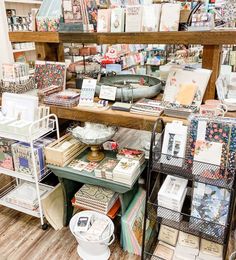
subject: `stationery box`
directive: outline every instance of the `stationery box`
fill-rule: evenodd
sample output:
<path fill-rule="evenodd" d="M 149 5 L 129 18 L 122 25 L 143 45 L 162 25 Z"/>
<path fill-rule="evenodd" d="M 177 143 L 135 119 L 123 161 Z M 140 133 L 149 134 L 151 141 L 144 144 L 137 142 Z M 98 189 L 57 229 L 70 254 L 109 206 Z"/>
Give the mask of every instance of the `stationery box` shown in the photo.
<path fill-rule="evenodd" d="M 32 155 L 29 143 L 19 142 L 12 145 L 12 151 L 14 162 L 16 172 L 17 171 L 28 175 L 33 175 L 34 177 L 33 160 Z M 44 175 L 45 165 L 44 157 L 43 152 L 43 145 L 38 145 L 37 142 L 34 146 L 34 151 L 36 167 L 38 176 L 40 177 L 40 176 Z"/>
<path fill-rule="evenodd" d="M 125 31 L 128 32 L 139 32 L 141 31 L 142 19 L 142 6 L 138 5 L 136 6 L 127 6 L 126 9 L 126 24 Z"/>
<path fill-rule="evenodd" d="M 111 10 L 109 9 L 100 9 L 98 10 L 97 27 L 97 32 L 110 32 L 111 24 Z"/>
<path fill-rule="evenodd" d="M 2 138 L 0 138 L 0 167 L 2 167 L 10 170 L 14 170 L 13 160 L 13 156 L 11 147 L 14 143 L 18 142 L 13 140 Z"/>
<path fill-rule="evenodd" d="M 142 21 L 142 32 L 156 32 L 159 30 L 159 26 L 161 10 L 161 4 L 154 4 L 150 5 L 145 5 L 143 6 Z"/>
<path fill-rule="evenodd" d="M 124 10 L 123 8 L 113 8 L 115 9 L 111 9 L 111 32 L 124 32 L 124 23 L 125 17 L 124 19 L 125 15 Z"/>
<path fill-rule="evenodd" d="M 162 5 L 161 15 L 160 26 L 160 31 L 178 31 L 179 24 L 180 14 L 181 5 L 177 3 L 166 3 Z"/>

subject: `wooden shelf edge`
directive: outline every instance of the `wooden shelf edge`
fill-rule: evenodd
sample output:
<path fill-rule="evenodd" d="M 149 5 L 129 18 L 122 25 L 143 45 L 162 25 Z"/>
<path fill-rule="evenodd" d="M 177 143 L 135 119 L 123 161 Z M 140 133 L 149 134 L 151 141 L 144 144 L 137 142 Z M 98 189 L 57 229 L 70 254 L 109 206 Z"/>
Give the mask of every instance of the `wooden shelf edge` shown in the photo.
<path fill-rule="evenodd" d="M 51 43 L 86 43 L 109 44 L 176 44 L 192 44 L 213 45 L 232 44 L 236 44 L 236 30 L 228 31 L 221 30 L 223 31 L 213 31 L 191 32 L 184 32 L 180 31 L 176 32 L 150 32 L 130 33 L 94 33 L 72 32 L 9 32 L 10 42 L 24 42 L 29 41 Z"/>
<path fill-rule="evenodd" d="M 9 38 L 11 42 L 33 42 L 50 43 L 59 43 L 59 36 L 58 32 L 25 32 L 21 31 L 23 32 L 9 32 Z"/>

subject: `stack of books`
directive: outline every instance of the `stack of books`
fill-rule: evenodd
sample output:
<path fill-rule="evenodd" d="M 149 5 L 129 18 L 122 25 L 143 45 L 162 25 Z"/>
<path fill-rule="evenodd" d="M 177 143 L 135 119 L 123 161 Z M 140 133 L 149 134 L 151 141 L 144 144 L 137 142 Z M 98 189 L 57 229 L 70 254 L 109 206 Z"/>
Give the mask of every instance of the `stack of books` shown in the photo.
<path fill-rule="evenodd" d="M 121 159 L 113 171 L 113 180 L 119 182 L 123 183 L 127 185 L 132 186 L 135 181 L 140 173 L 140 164 L 138 160 L 134 160 L 126 158 L 122 158 L 124 159 Z"/>
<path fill-rule="evenodd" d="M 188 181 L 185 179 L 180 178 L 173 176 L 168 175 L 165 180 L 161 187 L 161 188 L 158 193 L 158 206 L 162 206 L 158 208 L 157 213 L 159 217 L 167 218 L 177 222 L 181 221 L 182 217 L 180 213 L 177 212 L 181 212 L 184 201 L 187 191 L 187 185 Z M 170 211 L 170 210 L 177 211 L 175 212 Z"/>
<path fill-rule="evenodd" d="M 6 195 L 3 198 L 6 202 L 32 210 L 37 210 L 39 206 L 39 202 L 36 189 L 36 185 L 32 183 L 24 182 L 11 191 Z M 39 191 L 40 197 L 41 197 L 47 193 L 51 189 L 44 187 L 39 186 Z"/>
<path fill-rule="evenodd" d="M 116 202 L 118 198 L 118 194 L 111 190 L 98 186 L 86 184 L 84 184 L 75 195 L 75 202 L 74 204 L 79 207 L 86 209 L 94 210 L 101 213 L 106 214 L 107 214 Z"/>
<path fill-rule="evenodd" d="M 133 113 L 141 114 L 145 115 L 156 116 L 160 116 L 162 113 L 164 109 L 164 108 L 161 102 L 156 100 L 148 99 L 144 98 L 140 100 L 133 105 L 132 106 L 130 112 Z"/>
<path fill-rule="evenodd" d="M 106 159 L 105 157 L 94 171 L 96 177 L 109 179 L 113 179 L 113 171 L 116 166 L 119 162 L 119 160 L 112 158 L 106 157 Z"/>
<path fill-rule="evenodd" d="M 195 259 L 196 257 L 199 253 L 199 247 L 200 241 L 199 237 L 180 231 L 179 234 L 178 239 L 175 250 L 174 259 L 175 260 L 180 260 L 178 259 L 184 260 Z"/>

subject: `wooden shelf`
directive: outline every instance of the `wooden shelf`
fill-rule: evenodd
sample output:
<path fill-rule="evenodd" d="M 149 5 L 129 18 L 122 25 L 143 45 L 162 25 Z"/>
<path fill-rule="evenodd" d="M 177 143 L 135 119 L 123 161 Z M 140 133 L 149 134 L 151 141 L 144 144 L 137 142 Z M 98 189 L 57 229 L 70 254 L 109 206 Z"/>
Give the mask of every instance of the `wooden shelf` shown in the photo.
<path fill-rule="evenodd" d="M 59 43 L 59 34 L 56 32 L 9 32 L 9 38 L 11 42 L 26 42 L 51 43 Z"/>
<path fill-rule="evenodd" d="M 26 1 L 28 0 L 5 0 L 5 3 L 13 3 L 28 4 L 34 4 L 41 5 L 43 1 L 41 1 L 39 0 L 40 1 L 35 0 L 37 1 L 31 0 Z"/>
<path fill-rule="evenodd" d="M 9 34 L 11 42 L 27 42 L 27 41 L 55 43 L 61 42 L 68 43 L 86 43 L 109 44 L 194 44 L 211 45 L 232 44 L 236 44 L 236 30 L 228 31 L 220 30 L 222 31 L 218 31 L 188 32 L 158 32 L 124 33 L 92 33 L 70 32 L 10 32 Z"/>
<path fill-rule="evenodd" d="M 33 47 L 31 48 L 17 49 L 13 49 L 13 53 L 24 52 L 35 51 L 35 47 Z"/>

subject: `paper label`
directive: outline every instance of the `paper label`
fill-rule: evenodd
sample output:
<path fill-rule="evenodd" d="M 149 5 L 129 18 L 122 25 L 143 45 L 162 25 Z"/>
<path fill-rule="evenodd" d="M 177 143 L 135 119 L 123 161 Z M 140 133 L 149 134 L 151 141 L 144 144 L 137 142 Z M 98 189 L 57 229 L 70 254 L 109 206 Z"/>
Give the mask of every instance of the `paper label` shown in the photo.
<path fill-rule="evenodd" d="M 102 84 L 100 91 L 100 93 L 99 98 L 102 99 L 109 100 L 113 100 L 114 102 L 115 98 L 117 89 L 118 88 L 109 86 L 103 85 Z"/>

